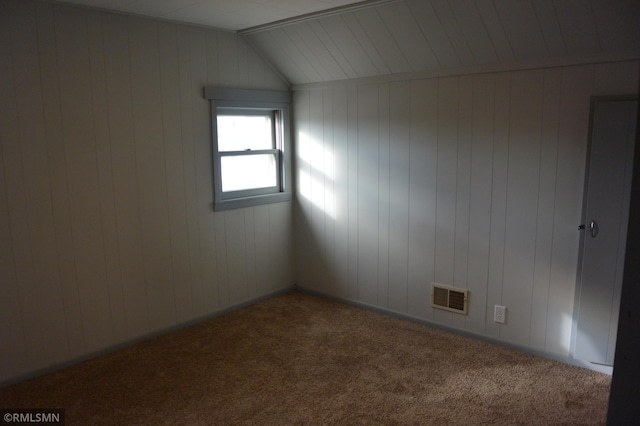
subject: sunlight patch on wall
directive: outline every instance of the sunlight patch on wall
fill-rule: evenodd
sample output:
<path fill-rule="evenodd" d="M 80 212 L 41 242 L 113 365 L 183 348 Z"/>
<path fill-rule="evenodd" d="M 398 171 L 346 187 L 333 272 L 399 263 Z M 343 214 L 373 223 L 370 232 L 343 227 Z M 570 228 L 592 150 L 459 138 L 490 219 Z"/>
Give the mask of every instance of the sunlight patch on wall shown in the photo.
<path fill-rule="evenodd" d="M 562 316 L 559 335 L 557 344 L 561 347 L 568 352 L 570 349 L 571 336 L 573 323 L 572 314 L 568 313 L 563 313 Z"/>
<path fill-rule="evenodd" d="M 335 177 L 335 162 L 333 154 L 329 152 L 319 143 L 303 132 L 299 132 L 297 147 L 298 161 L 297 165 L 299 178 L 298 187 L 298 191 L 301 196 L 309 201 L 333 220 L 337 220 L 337 212 L 336 197 L 333 188 Z"/>

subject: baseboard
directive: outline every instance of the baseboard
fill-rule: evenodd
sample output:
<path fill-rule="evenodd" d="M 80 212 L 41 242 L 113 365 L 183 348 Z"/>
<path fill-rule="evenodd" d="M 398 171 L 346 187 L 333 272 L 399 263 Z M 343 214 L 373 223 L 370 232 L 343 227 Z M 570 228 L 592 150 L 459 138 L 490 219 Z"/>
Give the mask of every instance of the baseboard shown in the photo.
<path fill-rule="evenodd" d="M 398 312 L 381 307 L 353 300 L 331 295 L 303 287 L 296 286 L 296 291 L 318 297 L 335 301 L 401 319 L 417 323 L 463 336 L 473 338 L 533 355 L 571 365 L 611 375 L 613 374 L 613 367 L 604 365 L 596 364 L 571 358 L 526 347 L 499 340 L 492 337 L 469 331 L 456 328 L 441 324 L 425 319 Z"/>
<path fill-rule="evenodd" d="M 196 318 L 145 334 L 129 340 L 115 344 L 99 350 L 59 363 L 26 373 L 17 376 L 0 382 L 0 388 L 6 387 L 26 381 L 37 377 L 55 372 L 79 363 L 95 358 L 106 355 L 112 352 L 179 330 L 187 327 L 243 308 L 260 302 L 295 290 L 295 286 L 291 286 L 280 290 L 262 295 L 222 309 L 211 313 L 201 317 Z"/>

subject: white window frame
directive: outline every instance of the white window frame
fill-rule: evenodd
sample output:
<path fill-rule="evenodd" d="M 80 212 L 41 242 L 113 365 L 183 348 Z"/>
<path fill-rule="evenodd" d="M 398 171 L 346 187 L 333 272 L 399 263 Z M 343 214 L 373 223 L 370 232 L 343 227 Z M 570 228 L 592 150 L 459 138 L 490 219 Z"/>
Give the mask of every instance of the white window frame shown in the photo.
<path fill-rule="evenodd" d="M 214 203 L 214 211 L 222 211 L 291 200 L 291 155 L 290 128 L 290 110 L 291 96 L 289 92 L 205 87 L 204 95 L 211 103 Z M 218 113 L 227 113 L 235 111 L 241 116 L 244 112 L 251 111 L 268 114 L 273 116 L 275 146 L 271 149 L 246 152 L 240 151 L 218 151 L 217 120 Z M 221 158 L 226 156 L 255 155 L 260 154 L 275 154 L 277 164 L 277 183 L 275 187 L 260 188 L 244 190 L 222 192 Z"/>

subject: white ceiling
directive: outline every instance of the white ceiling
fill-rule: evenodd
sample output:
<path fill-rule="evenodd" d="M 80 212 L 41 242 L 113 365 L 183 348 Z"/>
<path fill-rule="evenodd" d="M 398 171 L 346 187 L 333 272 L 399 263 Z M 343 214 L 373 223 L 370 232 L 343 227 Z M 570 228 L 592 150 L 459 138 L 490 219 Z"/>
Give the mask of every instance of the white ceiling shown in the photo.
<path fill-rule="evenodd" d="M 362 0 L 62 0 L 63 2 L 103 9 L 128 13 L 173 21 L 182 22 L 235 31 L 262 25 L 307 14 L 315 13 L 362 2 Z"/>
<path fill-rule="evenodd" d="M 498 65 L 522 66 L 572 58 L 590 60 L 597 58 L 610 60 L 613 55 L 640 58 L 640 0 L 403 0 L 290 23 L 286 25 L 243 33 L 278 69 L 291 84 L 300 84 L 415 72 L 435 73 L 458 68 Z"/>
<path fill-rule="evenodd" d="M 640 58 L 640 0 L 308 0 L 57 0 L 61 2 L 179 22 L 195 24 L 238 32 L 265 56 L 291 84 L 301 84 L 414 72 L 437 72 L 454 68 L 538 62 L 544 60 L 577 57 L 590 58 L 623 53 L 625 57 Z"/>

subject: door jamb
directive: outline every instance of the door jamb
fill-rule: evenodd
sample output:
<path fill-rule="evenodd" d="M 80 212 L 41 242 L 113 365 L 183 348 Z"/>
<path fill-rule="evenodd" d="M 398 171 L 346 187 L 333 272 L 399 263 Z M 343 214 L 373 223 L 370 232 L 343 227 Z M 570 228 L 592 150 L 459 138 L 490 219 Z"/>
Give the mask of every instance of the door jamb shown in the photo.
<path fill-rule="evenodd" d="M 580 223 L 576 223 L 576 231 L 580 232 L 578 257 L 576 269 L 577 268 L 574 297 L 569 354 L 571 358 L 575 359 L 575 351 L 577 332 L 578 315 L 580 304 L 580 295 L 582 288 L 583 245 L 586 233 L 586 229 L 581 230 L 578 228 L 580 224 L 586 224 L 587 219 L 586 214 L 587 203 L 586 194 L 588 187 L 591 157 L 592 143 L 592 131 L 594 116 L 594 110 L 596 102 L 617 101 L 638 101 L 640 96 L 634 95 L 602 95 L 598 96 L 591 96 L 590 101 L 590 106 L 588 128 L 587 150 L 585 162 L 585 169 L 582 194 L 582 206 L 580 219 Z M 640 122 L 635 125 L 640 127 Z"/>

